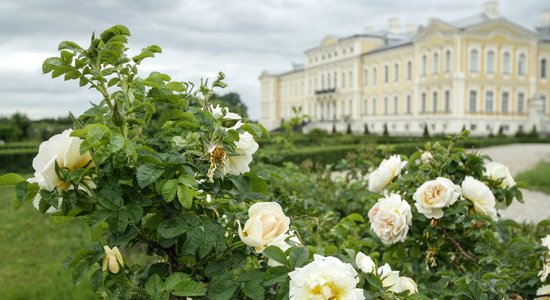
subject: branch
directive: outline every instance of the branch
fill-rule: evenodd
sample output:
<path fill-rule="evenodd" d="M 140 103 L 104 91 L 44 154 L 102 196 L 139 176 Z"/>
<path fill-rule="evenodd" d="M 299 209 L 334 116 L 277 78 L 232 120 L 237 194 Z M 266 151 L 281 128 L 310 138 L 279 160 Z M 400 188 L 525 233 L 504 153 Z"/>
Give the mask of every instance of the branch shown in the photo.
<path fill-rule="evenodd" d="M 479 264 L 478 262 L 478 258 L 476 257 L 472 254 L 464 250 L 458 241 L 457 241 L 452 237 L 449 234 L 443 227 L 442 229 L 447 239 L 454 244 L 457 250 L 467 259 L 471 261 L 477 265 Z"/>

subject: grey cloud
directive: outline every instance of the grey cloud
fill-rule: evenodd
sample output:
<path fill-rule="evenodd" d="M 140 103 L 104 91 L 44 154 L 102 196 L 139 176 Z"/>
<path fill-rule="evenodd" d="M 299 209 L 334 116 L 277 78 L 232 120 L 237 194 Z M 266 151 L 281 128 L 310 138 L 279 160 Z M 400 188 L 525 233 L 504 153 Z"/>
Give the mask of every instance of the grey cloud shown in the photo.
<path fill-rule="evenodd" d="M 9 0 L 0 2 L 0 52 L 23 51 L 38 53 L 45 58 L 55 54 L 58 42 L 71 39 L 86 47 L 92 31 L 99 32 L 114 24 L 126 24 L 132 32 L 129 46 L 134 53 L 148 44 L 159 44 L 165 52 L 141 67 L 145 71 L 157 70 L 171 74 L 177 80 L 197 80 L 202 76 L 212 75 L 221 70 L 226 73 L 230 91 L 237 91 L 249 107 L 253 117 L 258 117 L 259 89 L 258 76 L 263 69 L 279 71 L 289 69 L 291 62 L 303 61 L 303 51 L 317 45 L 326 34 L 344 36 L 361 32 L 365 26 L 384 27 L 389 17 L 400 17 L 402 26 L 408 23 L 425 24 L 428 18 L 435 17 L 445 20 L 453 20 L 481 12 L 481 0 L 450 1 L 412 0 L 343 0 L 245 0 L 241 1 L 203 0 L 160 0 L 155 1 L 135 0 L 116 1 L 112 0 L 86 1 L 60 0 Z M 32 118 L 65 115 L 67 108 L 80 113 L 95 96 L 88 91 L 81 91 L 74 82 L 67 83 L 59 79 L 52 80 L 39 74 L 39 64 L 34 71 L 13 73 L 0 66 L 0 114 L 7 114 L 16 110 L 27 112 Z M 530 0 L 520 1 L 499 1 L 502 15 L 533 29 L 539 11 L 550 8 L 544 1 Z"/>

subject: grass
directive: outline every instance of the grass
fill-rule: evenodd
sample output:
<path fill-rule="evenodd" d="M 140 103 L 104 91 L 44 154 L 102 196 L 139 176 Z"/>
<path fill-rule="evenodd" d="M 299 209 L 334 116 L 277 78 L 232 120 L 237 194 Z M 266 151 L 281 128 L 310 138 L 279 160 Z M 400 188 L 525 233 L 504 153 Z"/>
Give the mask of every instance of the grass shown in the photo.
<path fill-rule="evenodd" d="M 527 188 L 544 192 L 545 193 L 550 194 L 550 162 L 546 162 L 538 165 L 533 169 L 525 172 L 520 173 L 517 177 L 518 180 L 523 182 L 527 184 Z"/>
<path fill-rule="evenodd" d="M 97 299 L 85 281 L 81 286 L 75 286 L 72 281 L 71 273 L 63 268 L 62 263 L 64 259 L 75 251 L 90 244 L 90 234 L 81 223 L 75 222 L 60 224 L 56 224 L 51 217 L 40 214 L 31 203 L 27 203 L 17 211 L 13 210 L 7 191 L 0 187 L 0 299 L 8 300 L 17 299 L 35 299 L 48 300 L 77 299 Z"/>

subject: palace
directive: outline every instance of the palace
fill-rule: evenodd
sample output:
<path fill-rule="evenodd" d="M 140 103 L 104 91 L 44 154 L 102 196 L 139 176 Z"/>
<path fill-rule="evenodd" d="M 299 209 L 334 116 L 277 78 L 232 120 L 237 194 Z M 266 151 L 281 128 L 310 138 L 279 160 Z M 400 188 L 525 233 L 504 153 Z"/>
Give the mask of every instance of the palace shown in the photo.
<path fill-rule="evenodd" d="M 385 127 L 390 135 L 421 135 L 426 126 L 430 134 L 455 133 L 467 128 L 475 135 L 502 134 L 513 135 L 519 131 L 530 132 L 534 126 L 539 133 L 550 134 L 550 107 L 547 103 L 550 96 L 549 64 L 550 60 L 550 9 L 539 14 L 539 24 L 534 32 L 498 15 L 498 1 L 486 1 L 480 14 L 452 22 L 432 18 L 426 27 L 407 26 L 403 31 L 397 18 L 389 19 L 388 29 L 376 31 L 368 28 L 365 33 L 340 38 L 330 35 L 324 38 L 319 46 L 305 51 L 305 64 L 295 64 L 292 70 L 279 74 L 264 72 L 260 75 L 261 91 L 261 123 L 270 130 L 279 127 L 283 120 L 294 117 L 297 110 L 310 117 L 303 130 L 308 131 L 317 128 L 342 132 L 350 128 L 354 132 L 382 133 Z"/>

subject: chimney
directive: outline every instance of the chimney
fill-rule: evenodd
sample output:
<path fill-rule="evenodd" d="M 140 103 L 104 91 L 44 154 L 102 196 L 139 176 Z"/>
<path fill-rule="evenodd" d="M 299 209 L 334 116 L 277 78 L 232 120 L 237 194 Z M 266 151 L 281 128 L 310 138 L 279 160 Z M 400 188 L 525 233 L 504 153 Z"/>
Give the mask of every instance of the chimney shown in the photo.
<path fill-rule="evenodd" d="M 400 23 L 399 18 L 393 17 L 388 19 L 388 32 L 392 34 L 399 34 L 400 28 Z"/>
<path fill-rule="evenodd" d="M 541 27 L 546 27 L 550 26 L 550 9 L 546 10 L 545 10 L 539 13 L 538 22 Z"/>
<path fill-rule="evenodd" d="M 498 6 L 498 0 L 488 0 L 483 3 L 483 14 L 489 18 L 490 19 L 495 19 L 499 17 Z"/>

